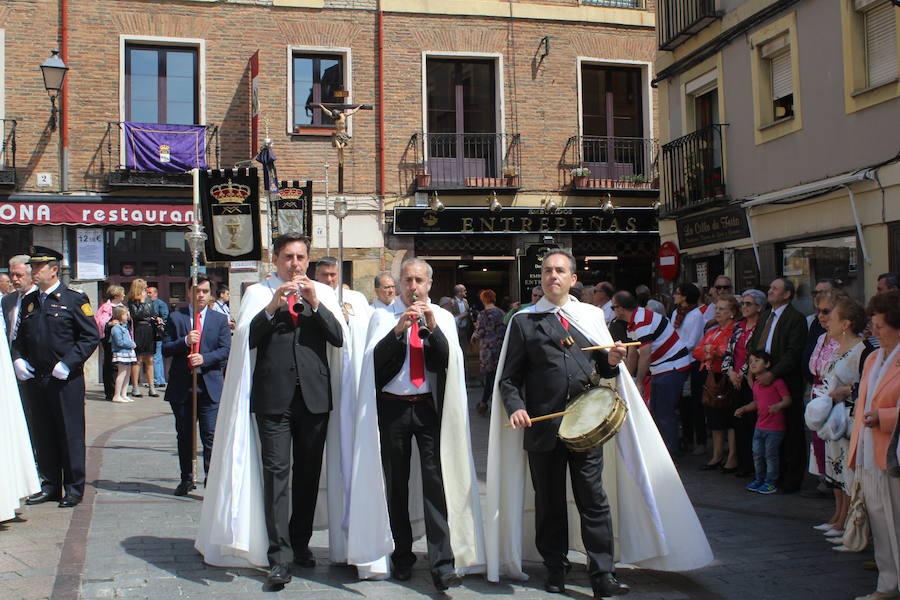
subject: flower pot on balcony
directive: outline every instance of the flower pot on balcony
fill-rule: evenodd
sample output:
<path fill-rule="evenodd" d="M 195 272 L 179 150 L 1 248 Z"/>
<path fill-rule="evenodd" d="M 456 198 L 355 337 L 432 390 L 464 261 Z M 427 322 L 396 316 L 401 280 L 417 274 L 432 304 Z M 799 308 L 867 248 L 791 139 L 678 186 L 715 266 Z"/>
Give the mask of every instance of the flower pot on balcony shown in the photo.
<path fill-rule="evenodd" d="M 505 177 L 505 187 L 519 187 L 519 175 L 510 175 Z"/>
<path fill-rule="evenodd" d="M 425 173 L 416 173 L 416 185 L 418 189 L 427 188 L 431 186 L 431 174 Z"/>
<path fill-rule="evenodd" d="M 588 177 L 586 176 L 573 176 L 572 183 L 573 187 L 578 188 L 582 188 L 587 187 Z"/>

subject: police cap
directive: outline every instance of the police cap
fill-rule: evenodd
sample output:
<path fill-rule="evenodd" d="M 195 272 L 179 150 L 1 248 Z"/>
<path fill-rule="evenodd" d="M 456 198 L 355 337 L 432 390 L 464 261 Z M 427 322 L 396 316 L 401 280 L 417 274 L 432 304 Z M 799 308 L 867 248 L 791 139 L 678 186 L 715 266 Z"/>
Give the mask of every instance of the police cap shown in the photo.
<path fill-rule="evenodd" d="M 52 261 L 62 261 L 63 257 L 61 253 L 49 248 L 42 246 L 33 246 L 29 248 L 30 258 L 28 262 L 31 264 L 51 262 Z"/>

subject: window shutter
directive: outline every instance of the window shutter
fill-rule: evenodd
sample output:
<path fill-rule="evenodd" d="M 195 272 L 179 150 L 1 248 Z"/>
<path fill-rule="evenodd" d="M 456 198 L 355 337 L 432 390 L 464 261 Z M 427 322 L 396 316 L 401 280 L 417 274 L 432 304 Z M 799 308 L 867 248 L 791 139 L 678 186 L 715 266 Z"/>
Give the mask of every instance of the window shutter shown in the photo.
<path fill-rule="evenodd" d="M 888 1 L 864 13 L 865 25 L 865 46 L 868 87 L 875 86 L 892 81 L 897 78 L 898 72 L 896 37 L 896 22 L 893 5 Z"/>
<path fill-rule="evenodd" d="M 793 87 L 791 63 L 791 57 L 790 52 L 784 52 L 772 58 L 770 62 L 772 77 L 773 100 L 778 100 L 793 93 Z"/>

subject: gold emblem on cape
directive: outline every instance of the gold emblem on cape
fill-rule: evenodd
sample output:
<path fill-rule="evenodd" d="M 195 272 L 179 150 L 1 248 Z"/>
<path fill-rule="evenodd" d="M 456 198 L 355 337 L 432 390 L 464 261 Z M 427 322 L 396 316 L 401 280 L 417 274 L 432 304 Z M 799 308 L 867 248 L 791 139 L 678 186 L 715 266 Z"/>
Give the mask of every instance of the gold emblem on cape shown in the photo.
<path fill-rule="evenodd" d="M 94 316 L 91 307 L 89 303 L 85 303 L 80 307 L 85 316 L 90 317 Z"/>
<path fill-rule="evenodd" d="M 349 302 L 345 302 L 343 305 L 344 310 L 351 316 L 355 316 L 355 313 L 352 306 Z"/>

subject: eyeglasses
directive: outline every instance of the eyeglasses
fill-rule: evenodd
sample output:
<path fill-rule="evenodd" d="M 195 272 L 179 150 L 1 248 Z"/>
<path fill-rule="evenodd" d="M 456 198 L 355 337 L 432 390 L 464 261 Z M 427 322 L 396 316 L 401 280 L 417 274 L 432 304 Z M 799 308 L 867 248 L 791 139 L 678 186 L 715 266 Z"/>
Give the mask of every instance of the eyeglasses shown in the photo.
<path fill-rule="evenodd" d="M 731 289 L 732 286 L 730 285 L 714 285 L 715 289 L 720 290 L 727 290 Z"/>
<path fill-rule="evenodd" d="M 741 302 L 740 305 L 743 306 L 757 306 L 756 303 L 752 302 Z"/>
<path fill-rule="evenodd" d="M 828 316 L 832 311 L 832 309 L 818 309 L 817 312 L 820 314 Z"/>

